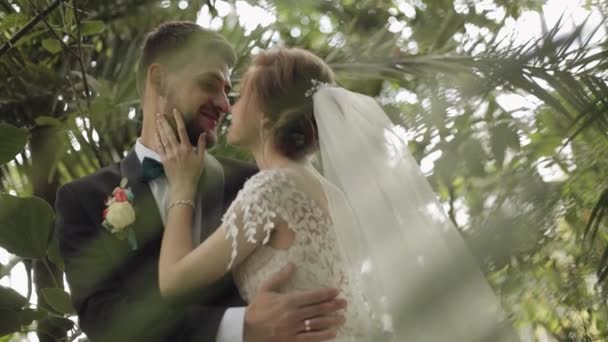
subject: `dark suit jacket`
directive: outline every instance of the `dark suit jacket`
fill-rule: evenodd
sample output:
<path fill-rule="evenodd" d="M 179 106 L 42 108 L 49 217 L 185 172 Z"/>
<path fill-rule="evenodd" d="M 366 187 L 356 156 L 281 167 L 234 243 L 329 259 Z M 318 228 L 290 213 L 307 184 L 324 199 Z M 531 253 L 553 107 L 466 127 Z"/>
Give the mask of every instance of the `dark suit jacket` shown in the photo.
<path fill-rule="evenodd" d="M 159 212 L 149 187 L 140 180 L 140 163 L 133 149 L 121 162 L 102 169 L 93 174 L 64 185 L 58 191 L 56 201 L 57 220 L 56 231 L 65 265 L 67 279 L 82 329 L 92 341 L 215 341 L 219 324 L 227 307 L 245 305 L 229 275 L 207 288 L 170 303 L 160 296 L 158 284 L 158 261 L 163 228 Z M 121 240 L 102 227 L 102 212 L 105 207 L 105 201 L 124 176 L 128 179 L 128 185 L 133 191 L 136 216 L 134 227 L 139 249 L 132 250 L 127 240 Z M 224 213 L 247 179 L 257 171 L 253 165 L 231 159 L 217 158 L 224 170 L 224 186 L 215 188 L 206 198 L 203 216 L 207 210 Z M 213 227 L 219 227 L 221 215 L 215 215 Z M 203 239 L 210 234 L 212 229 L 202 231 Z"/>

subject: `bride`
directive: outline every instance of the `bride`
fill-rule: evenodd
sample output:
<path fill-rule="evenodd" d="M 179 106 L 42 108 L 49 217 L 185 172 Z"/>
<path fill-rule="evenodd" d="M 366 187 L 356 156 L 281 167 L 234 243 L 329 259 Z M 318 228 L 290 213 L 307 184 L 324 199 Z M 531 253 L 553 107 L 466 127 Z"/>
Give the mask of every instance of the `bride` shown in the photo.
<path fill-rule="evenodd" d="M 253 154 L 260 172 L 248 180 L 224 216 L 221 227 L 199 246 L 193 250 L 191 236 L 193 192 L 204 169 L 204 136 L 200 136 L 197 150 L 190 145 L 181 114 L 175 111 L 177 135 L 163 115 L 158 117 L 157 140 L 174 202 L 168 213 L 159 262 L 159 283 L 163 296 L 173 296 L 209 285 L 228 272 L 232 272 L 239 291 L 246 301 L 252 298 L 264 280 L 290 262 L 298 266 L 296 273 L 281 290 L 285 292 L 323 287 L 338 287 L 349 305 L 344 313 L 345 323 L 338 331 L 335 341 L 518 341 L 517 335 L 502 314 L 498 302 L 458 233 L 447 217 L 402 139 L 396 134 L 389 119 L 372 98 L 335 86 L 333 72 L 320 58 L 305 50 L 294 48 L 280 48 L 263 52 L 257 56 L 243 77 L 240 98 L 233 107 L 227 142 L 245 148 Z M 313 332 L 320 322 L 309 316 L 302 329 Z"/>

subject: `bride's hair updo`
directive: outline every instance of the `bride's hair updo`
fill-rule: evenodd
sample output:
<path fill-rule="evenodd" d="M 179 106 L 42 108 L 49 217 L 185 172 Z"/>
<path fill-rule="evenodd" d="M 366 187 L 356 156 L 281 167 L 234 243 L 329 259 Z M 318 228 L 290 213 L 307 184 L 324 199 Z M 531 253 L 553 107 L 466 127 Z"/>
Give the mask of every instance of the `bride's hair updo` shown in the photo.
<path fill-rule="evenodd" d="M 272 134 L 272 141 L 279 152 L 292 160 L 299 160 L 315 150 L 318 145 L 317 127 L 314 116 L 312 96 L 306 96 L 306 92 L 313 87 L 313 82 L 334 83 L 334 75 L 331 69 L 322 59 L 310 52 L 299 48 L 278 48 L 262 52 L 254 58 L 250 72 L 250 89 L 256 98 L 256 103 L 265 115 L 269 123 Z"/>

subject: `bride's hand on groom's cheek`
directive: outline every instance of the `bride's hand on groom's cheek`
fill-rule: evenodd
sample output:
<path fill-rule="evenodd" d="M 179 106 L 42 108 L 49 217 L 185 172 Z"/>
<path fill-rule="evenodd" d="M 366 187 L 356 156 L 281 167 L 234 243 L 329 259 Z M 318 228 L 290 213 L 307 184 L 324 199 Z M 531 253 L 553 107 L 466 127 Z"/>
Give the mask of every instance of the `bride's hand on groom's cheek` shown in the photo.
<path fill-rule="evenodd" d="M 198 182 L 204 168 L 205 144 L 205 138 L 204 133 L 199 136 L 197 150 L 194 149 L 189 140 L 182 114 L 178 111 L 174 109 L 173 114 L 176 124 L 177 136 L 165 117 L 162 113 L 157 115 L 156 126 L 156 133 L 157 147 L 170 188 L 170 194 L 173 200 L 191 200 L 194 198 Z"/>
<path fill-rule="evenodd" d="M 347 305 L 346 300 L 338 298 L 339 290 L 330 288 L 286 293 L 279 293 L 278 289 L 291 277 L 296 268 L 290 263 L 261 286 L 253 300 L 247 306 L 245 317 L 244 342 L 276 342 L 280 341 L 313 342 L 327 341 L 335 338 L 339 327 L 345 322 L 345 317 L 340 313 Z"/>

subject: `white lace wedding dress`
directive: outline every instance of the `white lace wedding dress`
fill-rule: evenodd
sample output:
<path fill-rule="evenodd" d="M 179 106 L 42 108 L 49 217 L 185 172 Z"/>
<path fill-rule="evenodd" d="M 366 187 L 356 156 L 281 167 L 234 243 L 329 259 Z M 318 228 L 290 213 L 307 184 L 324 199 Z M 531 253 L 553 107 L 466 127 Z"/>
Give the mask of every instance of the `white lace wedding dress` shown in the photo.
<path fill-rule="evenodd" d="M 336 341 L 472 342 L 476 341 L 511 342 L 520 340 L 513 326 L 502 311 L 500 303 L 479 267 L 479 262 L 470 252 L 460 233 L 443 210 L 442 205 L 408 149 L 408 145 L 385 112 L 373 98 L 331 85 L 323 85 L 311 90 L 319 138 L 319 155 L 323 177 L 311 167 L 286 168 L 261 171 L 247 182 L 225 215 L 224 226 L 233 249 L 231 267 L 241 247 L 251 242 L 262 241 L 250 255 L 232 269 L 237 286 L 245 300 L 251 300 L 261 284 L 288 262 L 293 262 L 297 267 L 296 273 L 281 291 L 337 286 L 348 303 L 346 322 Z M 285 222 L 296 237 L 286 250 L 273 248 L 268 243 L 276 222 L 283 231 Z"/>
<path fill-rule="evenodd" d="M 321 178 L 305 168 L 283 168 L 263 170 L 248 180 L 223 218 L 227 236 L 232 242 L 233 251 L 229 269 L 237 256 L 237 234 L 244 234 L 250 241 L 255 242 L 255 236 L 264 236 L 263 243 L 249 256 L 232 270 L 236 284 L 243 298 L 248 301 L 253 298 L 260 285 L 289 262 L 296 264 L 296 272 L 281 290 L 285 292 L 326 287 L 335 287 L 341 290 L 340 296 L 349 302 L 345 313 L 346 323 L 339 331 L 336 341 L 366 341 L 376 321 L 366 307 L 363 294 L 358 290 L 356 279 L 349 279 L 338 248 L 330 217 L 325 206 L 313 197 L 318 198 L 320 186 L 310 186 L 313 184 L 320 185 Z M 296 236 L 288 249 L 277 249 L 267 244 L 277 219 L 286 223 Z"/>

